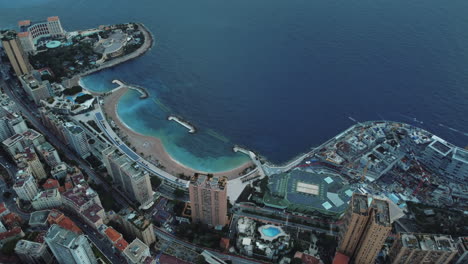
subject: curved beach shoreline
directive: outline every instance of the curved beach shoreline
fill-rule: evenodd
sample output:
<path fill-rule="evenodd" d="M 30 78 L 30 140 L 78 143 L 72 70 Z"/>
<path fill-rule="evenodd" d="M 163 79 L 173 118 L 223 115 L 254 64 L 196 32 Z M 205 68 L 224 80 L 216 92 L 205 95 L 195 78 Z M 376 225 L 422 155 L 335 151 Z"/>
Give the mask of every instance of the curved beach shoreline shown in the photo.
<path fill-rule="evenodd" d="M 114 124 L 126 135 L 128 136 L 127 139 L 131 146 L 136 148 L 137 153 L 143 153 L 145 157 L 150 157 L 151 160 L 156 159 L 164 168 L 164 170 L 174 175 L 178 175 L 183 174 L 187 176 L 191 176 L 195 173 L 212 173 L 210 172 L 205 172 L 196 170 L 184 165 L 170 156 L 170 155 L 165 149 L 163 144 L 158 137 L 144 135 L 133 130 L 124 123 L 120 118 L 117 112 L 117 108 L 120 98 L 128 92 L 129 88 L 124 86 L 114 90 L 106 96 L 104 98 L 104 102 L 102 106 L 102 109 L 109 121 L 113 120 Z M 253 165 L 252 161 L 248 161 L 240 166 L 231 170 L 219 172 L 213 172 L 212 174 L 219 176 L 226 176 L 230 179 L 234 179 L 243 175 L 239 175 L 247 168 Z"/>

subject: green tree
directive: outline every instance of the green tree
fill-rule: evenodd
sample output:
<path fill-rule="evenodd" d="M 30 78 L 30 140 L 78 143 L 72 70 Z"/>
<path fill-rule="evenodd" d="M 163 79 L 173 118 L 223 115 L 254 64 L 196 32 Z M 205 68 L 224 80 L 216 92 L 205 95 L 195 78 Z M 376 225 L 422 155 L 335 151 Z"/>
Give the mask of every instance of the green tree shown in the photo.
<path fill-rule="evenodd" d="M 160 178 L 156 176 L 152 176 L 150 179 L 151 183 L 154 188 L 159 187 L 159 186 L 161 183 L 162 182 Z"/>
<path fill-rule="evenodd" d="M 299 258 L 293 258 L 293 261 L 292 259 L 291 264 L 302 264 L 303 263 L 301 259 Z"/>
<path fill-rule="evenodd" d="M 195 261 L 196 264 L 203 264 L 207 263 L 204 257 L 205 256 L 199 255 L 198 255 Z"/>
<path fill-rule="evenodd" d="M 180 198 L 184 196 L 185 192 L 181 189 L 177 189 L 179 188 L 175 189 L 173 193 L 175 197 Z"/>
<path fill-rule="evenodd" d="M 3 196 L 5 199 L 9 199 L 12 195 L 12 193 L 10 192 L 5 192 L 4 191 Z"/>

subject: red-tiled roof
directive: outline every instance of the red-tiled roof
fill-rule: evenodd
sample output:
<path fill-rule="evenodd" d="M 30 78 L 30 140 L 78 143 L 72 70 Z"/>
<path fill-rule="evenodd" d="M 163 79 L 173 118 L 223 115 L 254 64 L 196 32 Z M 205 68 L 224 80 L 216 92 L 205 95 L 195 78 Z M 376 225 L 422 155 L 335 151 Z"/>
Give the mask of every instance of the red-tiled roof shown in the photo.
<path fill-rule="evenodd" d="M 58 16 L 54 16 L 52 17 L 48 17 L 47 20 L 48 22 L 57 21 L 59 20 L 59 17 Z"/>
<path fill-rule="evenodd" d="M 81 234 L 82 232 L 80 228 L 69 218 L 65 216 L 65 217 L 60 220 L 57 224 L 63 228 L 74 232 L 78 234 Z"/>
<path fill-rule="evenodd" d="M 121 238 L 122 236 L 121 234 L 111 227 L 108 227 L 105 231 L 105 233 L 109 239 L 113 242 L 115 242 Z"/>
<path fill-rule="evenodd" d="M 227 250 L 229 247 L 230 243 L 230 239 L 228 238 L 221 238 L 220 243 L 220 247 L 225 250 Z"/>
<path fill-rule="evenodd" d="M 42 185 L 43 189 L 55 189 L 60 187 L 59 184 L 59 182 L 57 180 L 53 179 L 49 178 L 51 179 L 47 179 L 45 183 Z"/>
<path fill-rule="evenodd" d="M 26 26 L 30 25 L 31 21 L 30 23 L 30 20 L 21 20 L 23 21 L 19 21 L 18 24 L 20 26 Z"/>
<path fill-rule="evenodd" d="M 23 230 L 19 227 L 14 227 L 14 228 L 5 232 L 0 233 L 0 240 L 2 240 L 10 237 L 15 236 L 21 233 L 22 231 Z"/>
<path fill-rule="evenodd" d="M 333 264 L 348 264 L 349 260 L 349 257 L 339 252 L 337 252 L 333 260 Z"/>
<path fill-rule="evenodd" d="M 60 186 L 58 190 L 61 194 L 62 193 L 65 192 L 65 188 L 62 186 Z"/>
<path fill-rule="evenodd" d="M 128 242 L 124 239 L 122 238 L 120 239 L 116 242 L 114 244 L 115 247 L 122 252 L 127 248 L 128 244 Z"/>
<path fill-rule="evenodd" d="M 65 188 L 67 191 L 73 188 L 73 186 L 71 182 L 70 181 L 66 181 L 68 182 L 65 182 Z"/>
<path fill-rule="evenodd" d="M 11 212 L 2 217 L 2 221 L 7 227 L 11 228 L 16 226 L 20 226 L 23 220 L 20 216 L 12 212 Z"/>

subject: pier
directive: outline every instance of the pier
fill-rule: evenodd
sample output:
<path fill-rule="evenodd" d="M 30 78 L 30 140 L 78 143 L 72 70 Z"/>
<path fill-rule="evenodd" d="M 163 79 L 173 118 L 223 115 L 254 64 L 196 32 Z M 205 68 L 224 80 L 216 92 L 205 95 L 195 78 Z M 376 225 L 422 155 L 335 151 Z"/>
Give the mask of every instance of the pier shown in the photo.
<path fill-rule="evenodd" d="M 149 97 L 149 93 L 146 90 L 146 89 L 140 86 L 127 84 L 122 81 L 118 80 L 113 80 L 112 83 L 120 85 L 118 86 L 120 87 L 125 86 L 131 89 L 138 91 L 141 95 L 140 94 L 140 99 L 144 99 Z"/>
<path fill-rule="evenodd" d="M 170 121 L 174 121 L 185 127 L 189 130 L 189 133 L 195 133 L 196 131 L 195 127 L 186 121 L 183 120 L 175 116 L 169 116 L 168 119 Z"/>

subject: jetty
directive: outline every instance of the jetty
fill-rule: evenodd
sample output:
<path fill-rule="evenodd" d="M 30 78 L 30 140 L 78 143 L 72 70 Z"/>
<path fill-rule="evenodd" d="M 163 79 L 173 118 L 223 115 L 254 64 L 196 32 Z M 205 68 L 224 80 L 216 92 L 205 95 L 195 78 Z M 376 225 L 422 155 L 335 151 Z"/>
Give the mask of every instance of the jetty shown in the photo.
<path fill-rule="evenodd" d="M 186 121 L 185 121 L 178 117 L 174 116 L 169 116 L 168 119 L 170 121 L 174 121 L 185 127 L 189 130 L 189 133 L 195 133 L 196 131 L 195 127 Z"/>
<path fill-rule="evenodd" d="M 135 85 L 131 85 L 124 82 L 116 79 L 117 80 L 113 80 L 112 83 L 120 85 L 118 86 L 120 87 L 125 86 L 131 89 L 138 91 L 141 95 L 140 94 L 140 99 L 144 99 L 149 97 L 149 94 L 146 90 L 146 89 L 140 86 Z"/>

